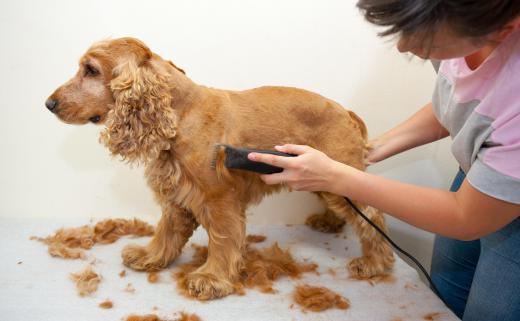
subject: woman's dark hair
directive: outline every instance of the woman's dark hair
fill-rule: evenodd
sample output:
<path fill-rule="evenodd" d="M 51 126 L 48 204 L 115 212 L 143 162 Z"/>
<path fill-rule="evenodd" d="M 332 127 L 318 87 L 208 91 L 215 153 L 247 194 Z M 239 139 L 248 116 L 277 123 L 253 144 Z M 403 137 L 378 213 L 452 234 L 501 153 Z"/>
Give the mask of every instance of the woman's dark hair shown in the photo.
<path fill-rule="evenodd" d="M 384 31 L 380 32 L 379 36 L 396 35 L 407 36 L 419 33 L 425 36 L 432 34 L 442 24 L 447 24 L 458 36 L 479 38 L 498 30 L 520 14 L 520 0 L 360 0 L 357 4 L 367 21 L 379 26 L 387 27 Z"/>

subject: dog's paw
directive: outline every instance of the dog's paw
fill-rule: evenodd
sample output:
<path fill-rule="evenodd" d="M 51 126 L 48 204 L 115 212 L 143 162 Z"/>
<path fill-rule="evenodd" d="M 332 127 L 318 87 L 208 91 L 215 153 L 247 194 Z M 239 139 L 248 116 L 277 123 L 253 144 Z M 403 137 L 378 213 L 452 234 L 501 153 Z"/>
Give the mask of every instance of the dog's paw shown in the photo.
<path fill-rule="evenodd" d="M 354 258 L 348 265 L 349 272 L 351 277 L 357 279 L 369 279 L 373 277 L 385 275 L 388 271 L 388 267 L 384 263 L 382 260 L 377 260 L 372 257 L 363 256 L 363 257 Z"/>
<path fill-rule="evenodd" d="M 315 214 L 310 216 L 306 218 L 305 224 L 315 230 L 326 233 L 340 233 L 345 225 L 345 220 L 336 216 L 336 215 L 330 212 L 319 214 Z"/>
<path fill-rule="evenodd" d="M 218 278 L 214 275 L 206 273 L 193 272 L 187 276 L 187 286 L 188 294 L 193 297 L 199 300 L 209 300 L 223 297 L 228 295 L 234 292 L 234 288 L 231 282 L 225 279 Z"/>
<path fill-rule="evenodd" d="M 147 272 L 157 271 L 162 269 L 166 266 L 168 262 L 166 262 L 156 255 L 154 256 L 149 253 L 146 247 L 132 244 L 131 244 L 124 247 L 122 251 L 122 257 L 124 265 L 138 271 L 149 271 Z"/>

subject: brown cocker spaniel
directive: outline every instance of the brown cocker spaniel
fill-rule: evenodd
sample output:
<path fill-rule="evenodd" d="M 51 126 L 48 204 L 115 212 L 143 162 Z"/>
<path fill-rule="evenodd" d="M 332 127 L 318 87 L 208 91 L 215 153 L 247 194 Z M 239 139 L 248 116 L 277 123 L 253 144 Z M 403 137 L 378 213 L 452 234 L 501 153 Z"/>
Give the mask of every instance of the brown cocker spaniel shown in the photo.
<path fill-rule="evenodd" d="M 190 274 L 187 279 L 189 294 L 202 300 L 226 296 L 234 291 L 233 284 L 237 279 L 243 266 L 243 251 L 245 247 L 245 215 L 247 207 L 260 201 L 266 195 L 281 190 L 284 186 L 270 186 L 263 183 L 257 174 L 224 168 L 219 157 L 216 168 L 211 170 L 214 143 L 223 143 L 241 147 L 272 149 L 274 145 L 288 143 L 309 145 L 322 151 L 332 158 L 359 169 L 365 169 L 364 158 L 366 151 L 366 128 L 361 119 L 335 102 L 314 93 L 300 89 L 284 87 L 263 87 L 242 91 L 233 91 L 210 88 L 196 84 L 186 76 L 183 70 L 153 52 L 139 40 L 131 38 L 122 38 L 95 43 L 80 60 L 78 73 L 53 93 L 44 105 L 60 119 L 71 124 L 102 123 L 106 126 L 100 139 L 113 155 L 120 155 L 126 162 L 143 164 L 146 168 L 146 179 L 162 209 L 162 217 L 148 246 L 130 245 L 124 248 L 122 255 L 124 264 L 136 270 L 154 271 L 165 268 L 177 257 L 196 227 L 201 224 L 209 235 L 209 253 L 206 263 Z M 392 268 L 394 260 L 393 253 L 388 243 L 354 212 L 341 196 L 322 192 L 316 193 L 326 206 L 325 213 L 312 216 L 308 221 L 315 228 L 325 231 L 332 231 L 343 225 L 345 219 L 353 226 L 361 241 L 363 256 L 351 260 L 348 266 L 352 277 L 367 278 L 382 274 Z M 361 206 L 370 218 L 382 228 L 386 229 L 382 212 L 369 207 Z"/>

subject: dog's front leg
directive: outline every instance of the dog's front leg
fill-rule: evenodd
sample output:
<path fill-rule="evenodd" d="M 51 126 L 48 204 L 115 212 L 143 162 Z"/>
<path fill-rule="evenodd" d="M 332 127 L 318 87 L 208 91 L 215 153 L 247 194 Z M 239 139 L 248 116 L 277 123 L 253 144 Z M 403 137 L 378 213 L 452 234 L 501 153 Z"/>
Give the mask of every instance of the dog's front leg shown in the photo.
<path fill-rule="evenodd" d="M 197 219 L 207 231 L 209 238 L 207 261 L 199 268 L 188 275 L 187 280 L 188 291 L 190 295 L 200 300 L 206 300 L 223 297 L 234 292 L 234 283 L 238 280 L 240 271 L 242 264 L 242 251 L 245 244 L 245 212 L 231 197 L 226 201 L 221 200 L 213 202 L 206 203 L 203 210 L 199 213 L 195 213 Z"/>
<path fill-rule="evenodd" d="M 164 268 L 169 264 L 180 254 L 182 249 L 191 235 L 198 225 L 197 221 L 189 211 L 172 204 L 163 206 L 163 213 L 161 219 L 156 228 L 153 238 L 147 246 L 141 246 L 133 244 L 127 245 L 122 252 L 123 263 L 132 269 L 144 271 L 156 271 Z"/>

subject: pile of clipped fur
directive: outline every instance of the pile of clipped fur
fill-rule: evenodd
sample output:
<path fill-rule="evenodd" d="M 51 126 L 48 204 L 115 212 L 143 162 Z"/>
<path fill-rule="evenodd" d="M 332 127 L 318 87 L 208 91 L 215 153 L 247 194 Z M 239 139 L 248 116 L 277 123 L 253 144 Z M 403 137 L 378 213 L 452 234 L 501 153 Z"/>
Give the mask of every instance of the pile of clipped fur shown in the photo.
<path fill-rule="evenodd" d="M 310 272 L 316 272 L 318 265 L 314 263 L 302 263 L 295 260 L 289 251 L 281 249 L 276 242 L 268 247 L 260 249 L 255 248 L 251 244 L 263 242 L 267 237 L 260 235 L 248 235 L 246 249 L 244 255 L 244 264 L 240 274 L 240 278 L 235 284 L 235 293 L 239 295 L 245 295 L 245 288 L 255 288 L 264 293 L 274 293 L 278 292 L 273 288 L 273 282 L 281 277 L 300 278 L 303 273 Z M 130 220 L 122 219 L 108 219 L 99 222 L 94 225 L 86 225 L 75 228 L 64 228 L 57 230 L 54 234 L 44 238 L 31 237 L 48 245 L 48 252 L 53 256 L 71 259 L 84 258 L 84 251 L 93 247 L 95 243 L 107 244 L 115 242 L 121 237 L 126 235 L 145 236 L 153 235 L 154 227 L 137 219 Z M 350 302 L 340 295 L 324 287 L 315 287 L 307 285 L 300 285 L 295 288 L 293 296 L 294 301 L 301 306 L 304 311 L 311 311 L 318 312 L 334 307 L 347 310 L 350 306 Z M 176 280 L 178 287 L 182 294 L 188 296 L 186 276 L 190 273 L 203 265 L 207 258 L 208 252 L 207 247 L 193 244 L 194 252 L 191 262 L 180 265 L 178 270 L 172 274 Z M 89 264 L 83 271 L 71 274 L 71 278 L 75 281 L 79 295 L 84 296 L 96 291 L 101 278 Z M 154 314 L 144 315 L 130 315 L 124 321 L 202 321 L 197 315 L 182 312 L 179 319 L 171 320 L 164 320 Z M 152 273 L 147 276 L 150 283 L 155 283 L 157 279 L 157 274 Z M 103 308 L 112 308 L 112 302 L 108 300 L 99 305 Z"/>
<path fill-rule="evenodd" d="M 303 272 L 315 272 L 318 266 L 314 263 L 300 263 L 294 260 L 291 254 L 288 250 L 283 250 L 275 243 L 269 247 L 261 249 L 257 249 L 251 246 L 251 243 L 257 243 L 265 240 L 265 236 L 251 235 L 247 237 L 248 242 L 244 256 L 244 265 L 241 271 L 240 280 L 235 283 L 235 293 L 242 295 L 245 293 L 245 288 L 257 288 L 264 293 L 275 293 L 276 291 L 272 286 L 274 281 L 279 278 L 285 276 L 293 278 L 299 278 Z M 187 275 L 199 267 L 203 265 L 206 260 L 208 252 L 207 247 L 193 244 L 192 246 L 195 251 L 191 262 L 179 266 L 179 271 L 174 272 L 173 275 L 177 282 L 178 287 L 183 295 L 189 296 L 187 289 Z"/>
<path fill-rule="evenodd" d="M 139 237 L 144 236 L 149 236 L 153 235 L 154 227 L 138 219 L 129 220 L 125 219 L 108 219 L 99 222 L 93 226 L 89 225 L 85 225 L 77 228 L 64 228 L 60 229 L 50 236 L 44 238 L 34 237 L 30 239 L 35 239 L 44 243 L 48 246 L 48 252 L 53 256 L 70 259 L 84 258 L 84 253 L 83 249 L 87 250 L 93 247 L 95 243 L 107 244 L 115 242 L 121 237 L 127 235 L 134 235 Z"/>
<path fill-rule="evenodd" d="M 131 315 L 126 318 L 125 321 L 169 321 L 171 320 L 160 319 L 157 315 L 153 314 L 148 314 L 150 315 Z M 171 321 L 203 321 L 195 314 L 190 314 L 183 312 L 181 312 L 179 318 L 172 320 Z"/>
<path fill-rule="evenodd" d="M 325 287 L 316 287 L 304 284 L 297 286 L 293 294 L 293 300 L 302 307 L 304 311 L 308 310 L 318 312 L 334 307 L 345 310 L 349 308 L 350 304 L 349 300 Z"/>
<path fill-rule="evenodd" d="M 93 271 L 92 267 L 89 264 L 85 269 L 80 272 L 76 273 L 71 273 L 70 276 L 73 281 L 76 282 L 76 287 L 79 295 L 84 296 L 92 293 L 96 291 L 101 280 L 101 277 L 97 273 Z"/>

